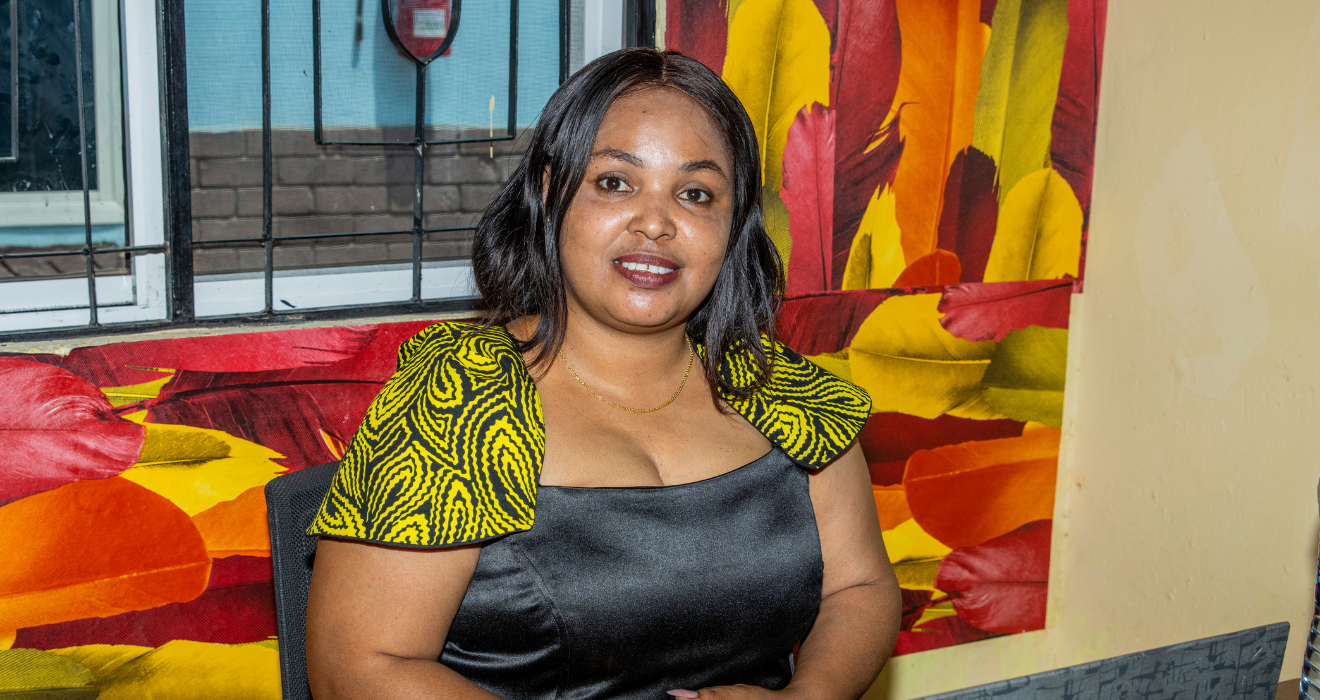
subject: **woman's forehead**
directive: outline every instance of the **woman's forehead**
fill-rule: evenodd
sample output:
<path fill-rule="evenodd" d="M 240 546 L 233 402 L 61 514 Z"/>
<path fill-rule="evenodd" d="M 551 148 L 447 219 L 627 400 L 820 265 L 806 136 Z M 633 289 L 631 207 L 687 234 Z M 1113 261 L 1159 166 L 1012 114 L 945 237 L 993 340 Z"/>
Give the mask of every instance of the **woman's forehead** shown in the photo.
<path fill-rule="evenodd" d="M 733 165 L 727 139 L 709 112 L 697 101 L 680 91 L 670 88 L 646 88 L 629 92 L 615 100 L 606 114 L 597 133 L 593 153 L 629 153 L 644 161 L 672 160 L 683 161 L 712 160 L 725 166 Z"/>

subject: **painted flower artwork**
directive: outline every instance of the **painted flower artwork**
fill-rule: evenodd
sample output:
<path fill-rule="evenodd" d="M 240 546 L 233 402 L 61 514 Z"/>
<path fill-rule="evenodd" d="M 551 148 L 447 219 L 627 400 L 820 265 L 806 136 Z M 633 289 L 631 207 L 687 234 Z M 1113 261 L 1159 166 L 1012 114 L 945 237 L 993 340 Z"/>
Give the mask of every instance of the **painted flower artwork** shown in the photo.
<path fill-rule="evenodd" d="M 665 44 L 700 59 L 723 76 L 747 108 L 761 141 L 766 224 L 790 274 L 778 332 L 788 346 L 871 392 L 874 412 L 860 437 L 888 553 L 904 592 L 899 655 L 1043 628 L 1046 620 L 1051 524 L 1063 414 L 1070 300 L 1083 279 L 1105 0 L 667 0 Z M 0 355 L 0 546 L 0 688 L 73 698 L 279 697 L 279 676 L 264 485 L 278 475 L 338 460 L 375 395 L 394 370 L 398 345 L 428 324 L 422 321 L 152 340 L 76 349 L 66 355 Z"/>
<path fill-rule="evenodd" d="M 78 349 L 67 355 L 0 355 L 0 378 L 10 389 L 0 411 L 0 545 L 7 557 L 0 571 L 0 655 L 0 688 L 48 692 L 51 697 L 103 698 L 280 697 L 269 537 L 263 487 L 279 474 L 337 460 L 375 395 L 394 370 L 398 345 L 429 322 L 416 322 L 148 341 Z"/>
<path fill-rule="evenodd" d="M 1084 274 L 1106 0 L 668 0 L 665 45 L 694 57 L 721 74 L 749 112 L 761 144 L 764 211 L 767 227 L 788 269 L 788 297 L 779 316 L 782 339 L 818 364 L 868 389 L 874 413 L 861 436 L 886 545 L 905 595 L 898 655 L 1045 627 L 1051 527 L 1063 409 L 1070 301 Z"/>

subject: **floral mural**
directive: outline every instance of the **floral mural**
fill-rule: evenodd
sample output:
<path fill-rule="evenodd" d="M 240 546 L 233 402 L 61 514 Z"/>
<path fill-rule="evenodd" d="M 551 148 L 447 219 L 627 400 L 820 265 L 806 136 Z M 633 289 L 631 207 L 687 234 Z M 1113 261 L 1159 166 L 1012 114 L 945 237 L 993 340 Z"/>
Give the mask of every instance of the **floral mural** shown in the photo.
<path fill-rule="evenodd" d="M 277 647 L 264 485 L 279 474 L 337 460 L 375 395 L 394 370 L 398 344 L 430 323 L 414 322 L 146 341 L 77 349 L 67 355 L 0 355 L 0 379 L 9 390 L 0 412 L 0 550 L 7 554 L 0 572 L 0 650 L 0 689 L 62 691 L 61 697 L 142 698 L 280 697 Z"/>
<path fill-rule="evenodd" d="M 1070 299 L 1080 286 L 1084 269 L 1106 0 L 667 0 L 666 45 L 695 57 L 721 74 L 746 106 L 761 142 L 766 223 L 790 275 L 780 326 L 788 345 L 871 392 L 874 413 L 861 436 L 887 547 L 905 594 L 898 655 L 1045 627 L 1051 524 L 1062 421 Z"/>

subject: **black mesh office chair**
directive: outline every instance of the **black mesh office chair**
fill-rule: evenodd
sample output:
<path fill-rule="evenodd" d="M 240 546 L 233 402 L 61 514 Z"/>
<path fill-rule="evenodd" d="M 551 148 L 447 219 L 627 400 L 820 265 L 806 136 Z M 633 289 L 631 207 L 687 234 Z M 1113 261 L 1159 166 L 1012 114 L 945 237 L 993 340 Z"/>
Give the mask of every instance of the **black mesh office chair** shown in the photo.
<path fill-rule="evenodd" d="M 270 535 L 282 688 L 284 700 L 312 700 L 307 677 L 305 653 L 305 621 L 308 593 L 317 540 L 304 534 L 320 505 L 338 466 L 337 461 L 283 475 L 269 482 L 265 488 Z"/>
<path fill-rule="evenodd" d="M 1316 665 L 1320 660 L 1320 626 L 1320 570 L 1318 570 L 1315 594 L 1315 607 L 1305 646 L 1303 650 L 1303 665 L 1299 691 L 1299 700 L 1320 700 L 1320 665 Z M 1317 484 L 1317 499 L 1320 503 L 1320 484 Z"/>

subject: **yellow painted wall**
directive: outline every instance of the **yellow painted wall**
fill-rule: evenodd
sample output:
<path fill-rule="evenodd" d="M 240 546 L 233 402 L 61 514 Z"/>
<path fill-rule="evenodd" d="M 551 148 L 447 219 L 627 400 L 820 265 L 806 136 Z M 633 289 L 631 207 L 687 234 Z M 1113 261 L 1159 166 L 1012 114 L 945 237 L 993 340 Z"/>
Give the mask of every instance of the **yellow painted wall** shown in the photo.
<path fill-rule="evenodd" d="M 1111 0 L 1105 51 L 1091 241 L 1084 294 L 1074 301 L 1064 442 L 1058 485 L 1048 621 L 1046 630 L 903 657 L 892 662 L 868 697 L 902 700 L 1279 621 L 1293 624 L 1281 678 L 1296 678 L 1312 609 L 1318 527 L 1316 485 L 1320 468 L 1320 196 L 1320 0 Z"/>

